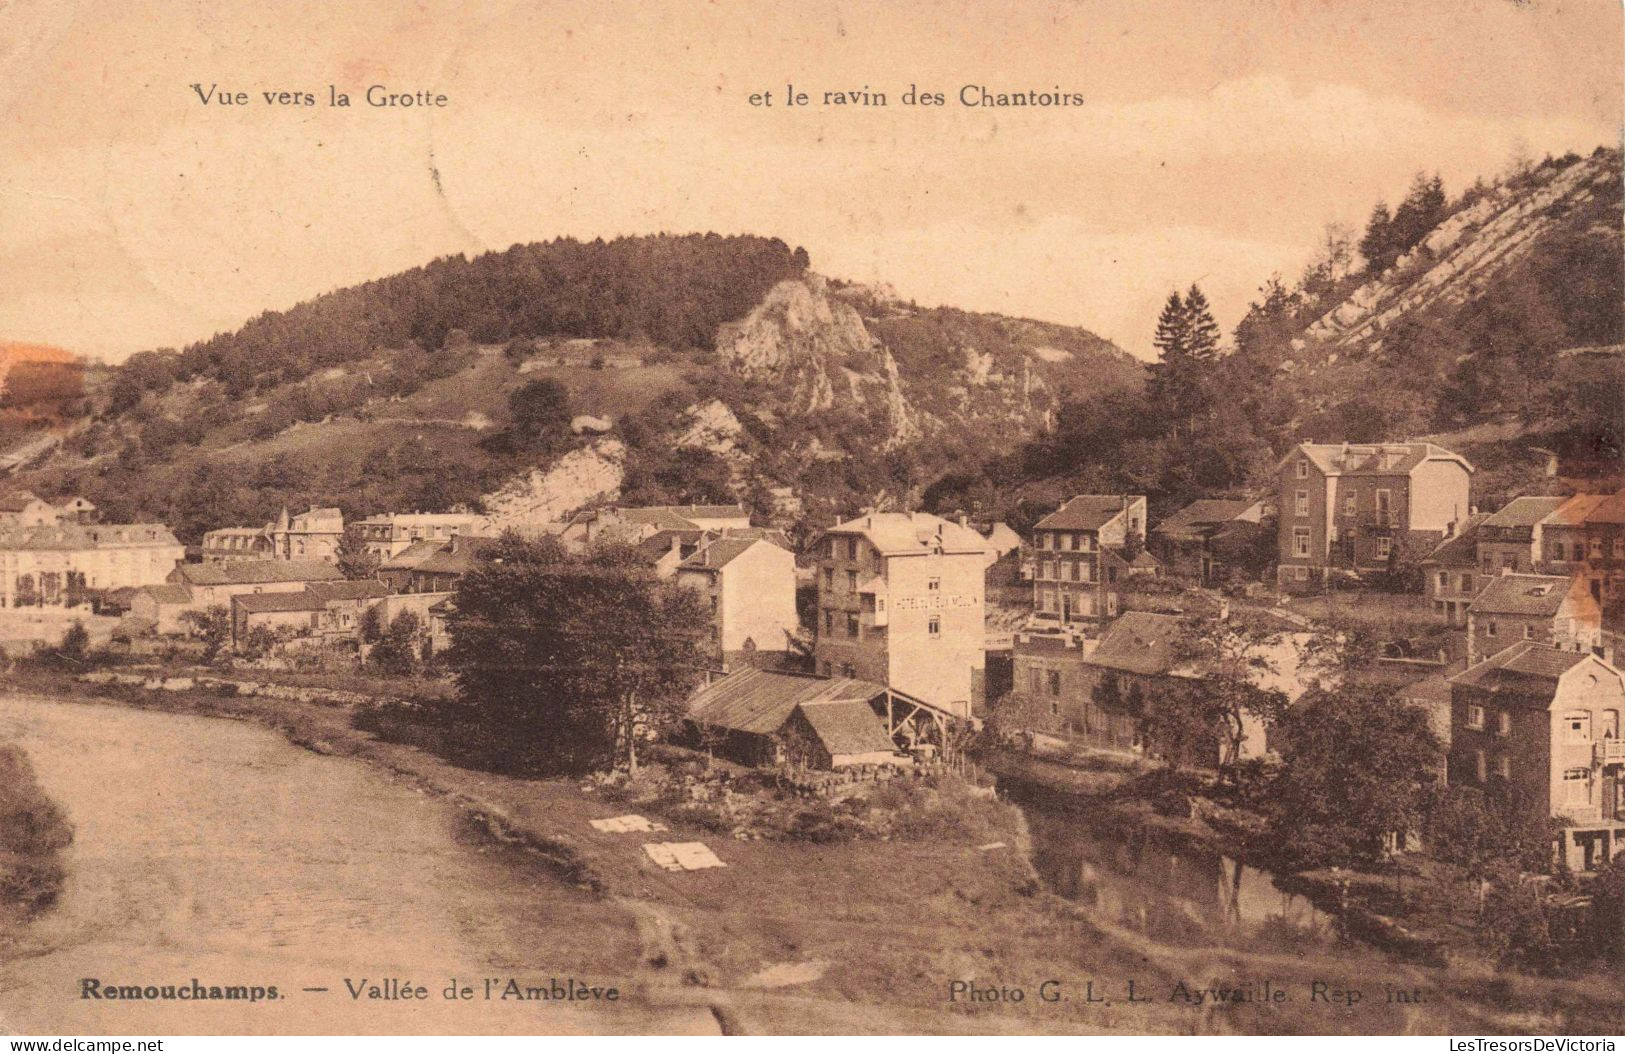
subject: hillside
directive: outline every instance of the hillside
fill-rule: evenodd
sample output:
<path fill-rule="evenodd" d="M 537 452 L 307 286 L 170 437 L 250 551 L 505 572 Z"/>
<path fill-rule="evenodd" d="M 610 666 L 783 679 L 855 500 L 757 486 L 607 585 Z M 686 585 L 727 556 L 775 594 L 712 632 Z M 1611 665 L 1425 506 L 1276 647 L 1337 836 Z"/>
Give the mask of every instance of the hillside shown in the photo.
<path fill-rule="evenodd" d="M 1013 450 L 1048 425 L 1063 399 L 1141 384 L 1142 366 L 1115 346 L 1081 329 L 949 309 L 922 309 L 875 290 L 825 279 L 807 270 L 806 254 L 774 240 L 707 235 L 522 246 L 470 260 L 456 258 L 318 298 L 181 350 L 147 352 L 92 380 L 80 417 L 60 424 L 61 445 L 20 477 L 39 493 L 83 492 L 114 518 L 141 515 L 169 521 L 188 542 L 212 525 L 265 522 L 283 505 L 336 504 L 348 513 L 466 505 L 488 510 L 499 523 L 534 524 L 557 519 L 584 505 L 605 501 L 744 500 L 785 526 L 905 499 L 962 458 Z"/>

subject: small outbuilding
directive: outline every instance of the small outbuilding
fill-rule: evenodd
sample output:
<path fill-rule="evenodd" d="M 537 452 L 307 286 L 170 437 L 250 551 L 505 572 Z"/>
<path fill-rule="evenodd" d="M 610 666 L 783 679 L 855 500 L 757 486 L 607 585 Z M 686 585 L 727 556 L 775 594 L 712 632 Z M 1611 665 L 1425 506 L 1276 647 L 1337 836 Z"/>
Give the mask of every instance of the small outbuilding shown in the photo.
<path fill-rule="evenodd" d="M 874 682 L 747 668 L 720 678 L 698 691 L 690 700 L 687 717 L 697 736 L 737 762 L 755 765 L 800 764 L 820 768 L 909 763 L 887 730 L 888 689 Z"/>

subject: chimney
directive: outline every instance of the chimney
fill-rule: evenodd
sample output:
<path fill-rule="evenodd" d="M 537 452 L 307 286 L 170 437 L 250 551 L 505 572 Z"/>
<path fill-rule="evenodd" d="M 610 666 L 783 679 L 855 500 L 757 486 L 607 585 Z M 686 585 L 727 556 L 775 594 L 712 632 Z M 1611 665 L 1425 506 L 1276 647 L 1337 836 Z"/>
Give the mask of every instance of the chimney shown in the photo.
<path fill-rule="evenodd" d="M 960 527 L 968 528 L 968 516 L 964 512 L 960 512 L 957 517 L 957 521 Z"/>

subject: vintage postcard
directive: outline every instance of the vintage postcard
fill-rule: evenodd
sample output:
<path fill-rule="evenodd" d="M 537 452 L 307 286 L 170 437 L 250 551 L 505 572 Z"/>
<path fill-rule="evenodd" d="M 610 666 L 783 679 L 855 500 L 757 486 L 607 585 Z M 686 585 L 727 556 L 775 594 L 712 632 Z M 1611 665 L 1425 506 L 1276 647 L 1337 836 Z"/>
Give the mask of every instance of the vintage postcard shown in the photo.
<path fill-rule="evenodd" d="M 1094 1035 L 1115 1049 L 1165 1035 L 1454 1036 L 1452 1049 L 1607 1050 L 1625 1027 L 1625 199 L 1625 16 L 1616 0 L 715 0 L 7 1 L 0 4 L 0 1024 L 12 1051 L 197 1036 Z M 1507 1035 L 1567 1045 L 1490 1048 Z"/>

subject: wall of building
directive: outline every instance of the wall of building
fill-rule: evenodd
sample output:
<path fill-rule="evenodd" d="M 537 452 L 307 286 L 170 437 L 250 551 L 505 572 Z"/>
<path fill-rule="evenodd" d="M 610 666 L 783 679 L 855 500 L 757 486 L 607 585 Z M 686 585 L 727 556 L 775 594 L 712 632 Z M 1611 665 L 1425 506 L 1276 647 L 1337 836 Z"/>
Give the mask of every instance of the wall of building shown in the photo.
<path fill-rule="evenodd" d="M 748 640 L 757 651 L 780 652 L 787 650 L 789 635 L 795 632 L 799 624 L 795 601 L 795 559 L 793 554 L 771 543 L 758 541 L 719 571 L 718 608 L 718 638 L 721 649 L 726 653 L 746 650 Z"/>
<path fill-rule="evenodd" d="M 1409 529 L 1444 532 L 1470 514 L 1470 475 L 1459 462 L 1429 459 L 1415 468 L 1411 474 L 1411 495 L 1408 519 Z"/>

